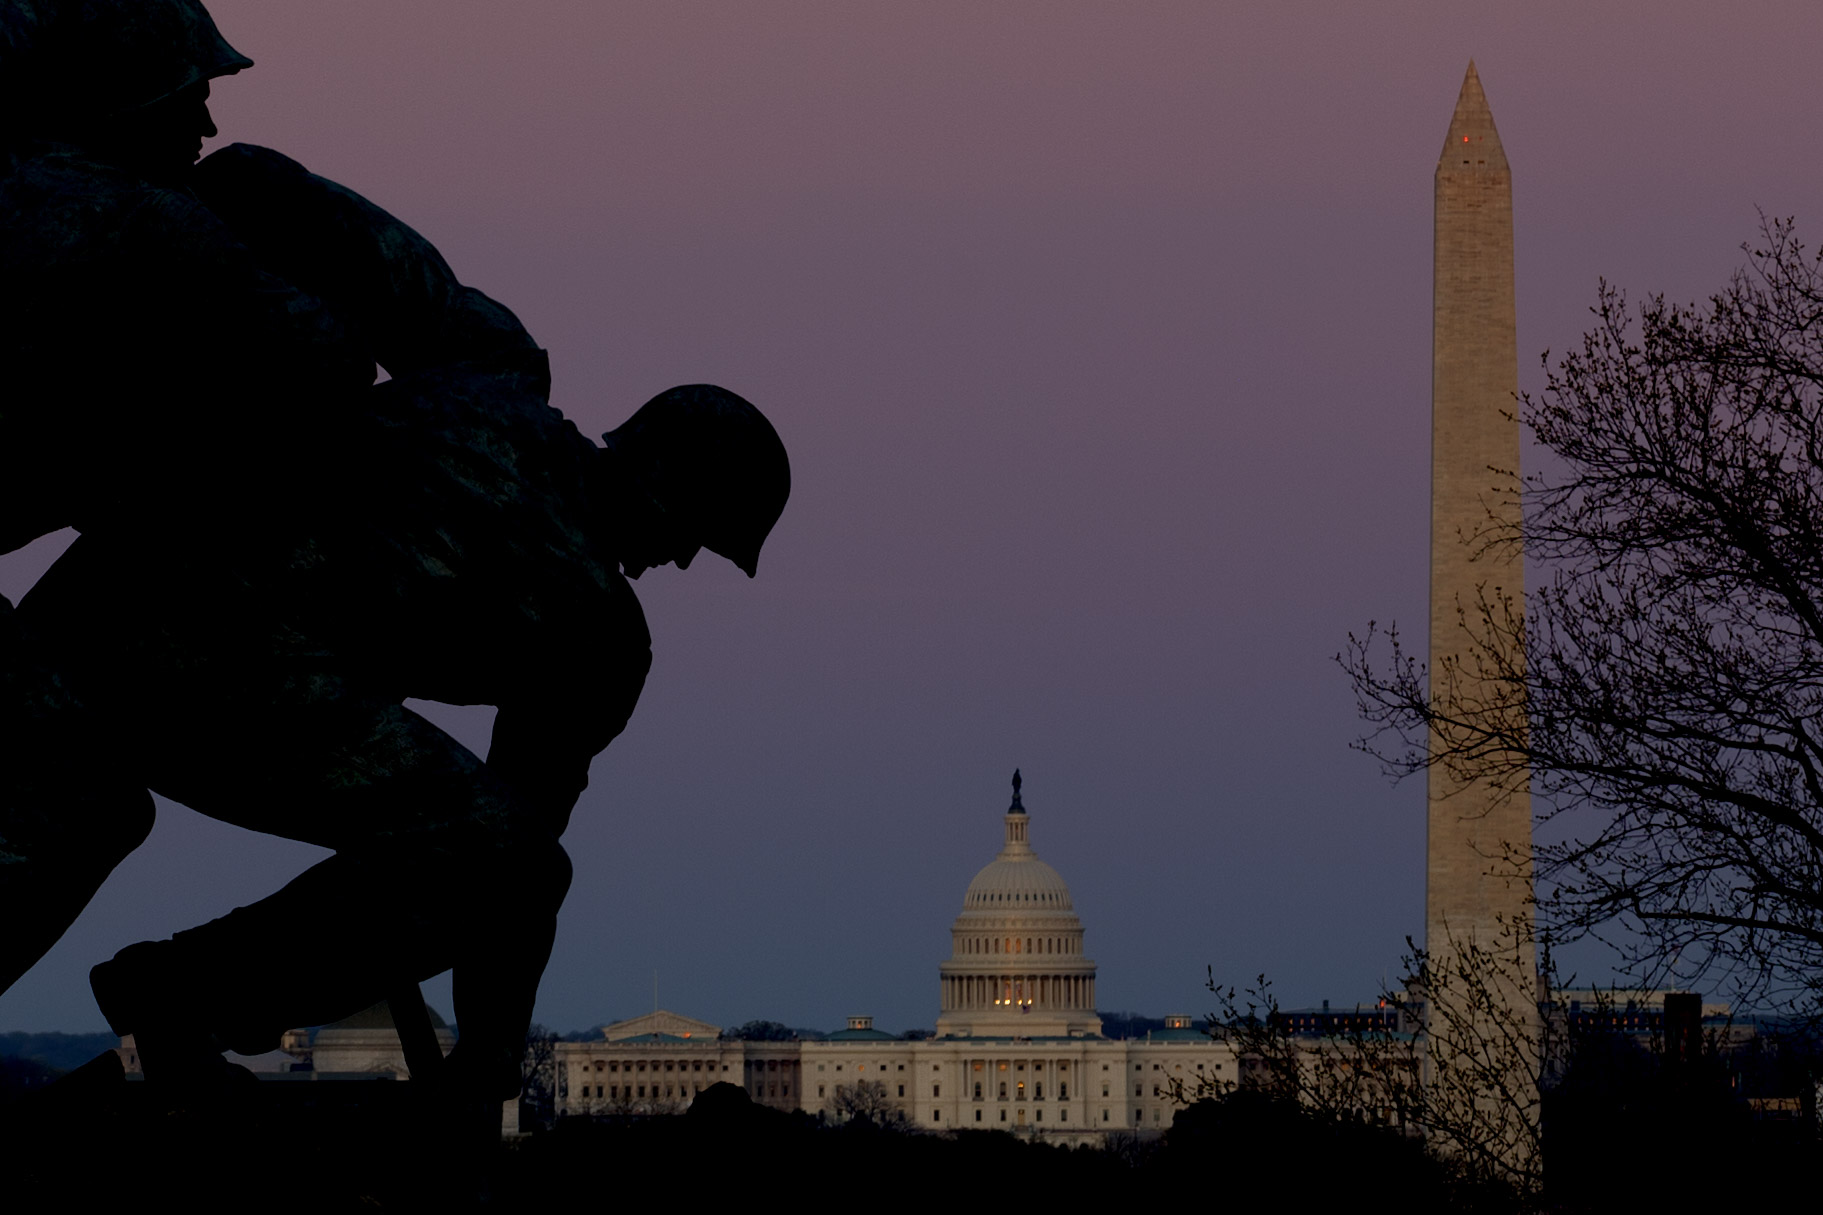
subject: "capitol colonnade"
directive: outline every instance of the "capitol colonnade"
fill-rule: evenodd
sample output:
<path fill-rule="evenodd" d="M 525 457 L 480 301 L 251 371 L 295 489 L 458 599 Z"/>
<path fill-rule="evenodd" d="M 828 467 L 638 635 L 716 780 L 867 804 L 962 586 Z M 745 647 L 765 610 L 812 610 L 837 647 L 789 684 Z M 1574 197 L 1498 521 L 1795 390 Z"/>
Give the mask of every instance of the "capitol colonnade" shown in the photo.
<path fill-rule="evenodd" d="M 944 993 L 941 1008 L 946 1012 L 973 1012 L 1029 1004 L 1040 1010 L 1062 1009 L 1091 1010 L 1095 1007 L 1094 976 L 1024 974 L 1001 974 L 988 975 L 944 975 L 941 980 Z"/>

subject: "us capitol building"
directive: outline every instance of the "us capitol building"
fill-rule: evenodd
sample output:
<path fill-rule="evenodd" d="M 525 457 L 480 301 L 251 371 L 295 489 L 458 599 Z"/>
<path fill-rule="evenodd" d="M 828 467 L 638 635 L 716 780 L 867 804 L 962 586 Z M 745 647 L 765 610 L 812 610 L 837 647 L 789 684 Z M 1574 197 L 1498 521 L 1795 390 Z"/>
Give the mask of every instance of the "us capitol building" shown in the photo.
<path fill-rule="evenodd" d="M 1017 772 L 1001 850 L 970 882 L 952 929 L 952 956 L 939 967 L 940 1008 L 934 1037 L 910 1041 L 873 1029 L 871 1017 L 850 1017 L 847 1028 L 820 1040 L 771 1042 L 723 1040 L 718 1027 L 665 1011 L 606 1026 L 599 1040 L 555 1045 L 556 1105 L 560 1116 L 681 1113 L 700 1091 L 721 1080 L 741 1084 L 760 1105 L 839 1118 L 863 1111 L 931 1130 L 990 1129 L 1089 1143 L 1112 1131 L 1163 1131 L 1173 1120 L 1173 1081 L 1194 1092 L 1198 1079 L 1237 1080 L 1234 1052 L 1194 1029 L 1188 1016 L 1167 1017 L 1168 1029 L 1133 1041 L 1104 1039 L 1095 1009 L 1096 964 L 1085 955 L 1083 927 L 1062 877 L 1033 852 Z"/>

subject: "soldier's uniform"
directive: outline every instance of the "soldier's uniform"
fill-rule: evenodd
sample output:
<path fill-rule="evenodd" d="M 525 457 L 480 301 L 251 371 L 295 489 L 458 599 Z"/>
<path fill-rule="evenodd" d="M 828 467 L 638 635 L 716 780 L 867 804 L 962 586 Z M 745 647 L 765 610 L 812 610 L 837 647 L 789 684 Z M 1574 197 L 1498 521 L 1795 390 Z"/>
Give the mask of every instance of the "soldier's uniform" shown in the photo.
<path fill-rule="evenodd" d="M 0 737 L 18 741 L 0 764 L 0 990 L 32 964 L 151 824 L 145 785 L 222 820 L 336 850 L 274 896 L 167 941 L 132 946 L 94 972 L 97 993 L 115 1028 L 170 1040 L 184 1034 L 262 1051 L 287 1027 L 330 1021 L 452 965 L 471 1088 L 513 1091 L 517 1056 L 571 870 L 558 841 L 594 756 L 625 727 L 650 665 L 650 635 L 624 576 L 615 505 L 659 500 L 602 480 L 609 456 L 634 478 L 660 473 L 628 452 L 667 453 L 668 522 L 642 524 L 637 562 L 686 561 L 700 542 L 749 572 L 789 490 L 785 450 L 757 410 L 718 389 L 676 390 L 682 409 L 641 410 L 604 454 L 548 406 L 548 363 L 510 311 L 458 282 L 434 247 L 366 200 L 269 151 L 235 145 L 166 183 L 72 147 L 12 139 L 0 179 L 0 348 L 15 379 L 0 401 L 0 552 L 68 524 L 84 533 L 12 614 L 0 604 Z M 113 81 L 140 71 L 146 48 L 167 50 L 156 84 L 132 84 L 131 105 L 245 66 L 194 0 L 84 0 L 64 67 L 114 38 Z M 401 703 L 408 697 L 499 706 L 486 764 Z M 0 69 L 40 11 L 44 0 L 0 0 Z M 306 927 L 324 967 L 254 962 Z M 0 70 L 0 101 L 25 76 Z M 393 379 L 372 387 L 376 359 Z"/>
<path fill-rule="evenodd" d="M 102 532 L 113 526 L 142 537 L 207 528 L 260 483 L 259 461 L 222 458 L 224 437 L 243 452 L 282 451 L 279 440 L 301 424 L 323 428 L 358 408 L 374 376 L 374 362 L 323 303 L 265 272 L 222 222 L 189 192 L 150 183 L 68 147 L 37 145 L 12 148 L 0 166 L 0 355 L 9 381 L 0 396 L 0 553 L 67 526 Z M 14 620 L 0 628 L 0 895 L 0 991 L 48 949 L 118 861 L 145 837 L 151 814 L 142 781 L 121 772 L 113 749 L 84 742 L 93 733 L 80 702 L 55 674 L 57 664 Z"/>
<path fill-rule="evenodd" d="M 170 528 L 165 511 L 88 529 L 23 602 L 18 617 L 58 658 L 64 678 L 150 787 L 214 817 L 338 851 L 270 899 L 182 935 L 156 961 L 167 1000 L 223 1018 L 209 1028 L 240 1047 L 265 1047 L 282 1028 L 334 1019 L 383 996 L 403 976 L 423 978 L 464 961 L 494 974 L 485 993 L 458 975 L 458 1015 L 470 1040 L 496 1021 L 505 1040 L 522 1033 L 569 870 L 557 841 L 595 755 L 625 727 L 651 660 L 644 617 L 612 554 L 612 523 L 590 489 L 600 451 L 549 406 L 545 358 L 507 310 L 460 284 L 422 238 L 370 204 L 268 151 L 235 147 L 210 159 L 197 176 L 219 217 L 249 216 L 257 261 L 311 278 L 359 346 L 381 352 L 395 378 L 357 398 L 224 458 L 245 460 L 253 477 L 235 479 L 243 496 L 204 530 Z M 399 703 L 405 696 L 499 706 L 488 765 Z M 253 954 L 303 923 L 333 966 L 311 971 L 222 968 L 222 960 Z M 511 959 L 517 982 L 501 982 L 501 959 Z"/>

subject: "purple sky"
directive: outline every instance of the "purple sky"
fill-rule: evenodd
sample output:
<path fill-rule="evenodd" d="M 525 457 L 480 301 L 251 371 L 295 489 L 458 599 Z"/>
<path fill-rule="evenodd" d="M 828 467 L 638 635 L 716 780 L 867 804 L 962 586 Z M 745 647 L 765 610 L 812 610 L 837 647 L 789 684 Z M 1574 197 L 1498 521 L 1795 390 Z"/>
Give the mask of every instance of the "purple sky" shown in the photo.
<path fill-rule="evenodd" d="M 578 869 L 537 1015 L 562 1030 L 649 1010 L 655 969 L 663 1005 L 725 1025 L 760 1016 L 829 1029 L 858 1012 L 893 1030 L 934 1022 L 937 971 L 966 882 L 996 851 L 1012 768 L 1023 767 L 1035 848 L 1071 882 L 1106 1009 L 1204 1012 L 1204 966 L 1235 982 L 1266 970 L 1289 1003 L 1372 998 L 1422 920 L 1422 787 L 1392 788 L 1356 753 L 1352 697 L 1330 657 L 1371 618 L 1422 629 L 1426 577 L 1431 175 L 1467 60 L 1477 63 L 1514 169 L 1522 386 L 1540 384 L 1538 353 L 1576 341 L 1598 278 L 1689 298 L 1721 285 L 1764 209 L 1823 237 L 1823 94 L 1814 75 L 1823 6 L 1798 3 L 1182 3 L 723 4 L 460 0 L 213 0 L 220 28 L 258 67 L 215 88 L 223 137 L 272 145 L 369 195 L 433 239 L 464 278 L 511 305 L 553 354 L 556 406 L 596 434 L 672 383 L 719 381 L 766 409 L 793 453 L 795 494 L 752 583 L 717 559 L 640 580 L 657 656 L 639 713 L 595 771 L 566 843 Z M 0 1003 L 0 1029 L 98 1029 L 86 969 L 128 941 L 167 934 L 266 894 L 321 853 L 215 824 L 162 802 L 159 827 L 53 953 Z M 16 599 L 59 546 L 0 560 L 0 591 Z M 315 965 L 309 925 L 250 964 Z M 480 746 L 485 713 L 440 717 Z"/>

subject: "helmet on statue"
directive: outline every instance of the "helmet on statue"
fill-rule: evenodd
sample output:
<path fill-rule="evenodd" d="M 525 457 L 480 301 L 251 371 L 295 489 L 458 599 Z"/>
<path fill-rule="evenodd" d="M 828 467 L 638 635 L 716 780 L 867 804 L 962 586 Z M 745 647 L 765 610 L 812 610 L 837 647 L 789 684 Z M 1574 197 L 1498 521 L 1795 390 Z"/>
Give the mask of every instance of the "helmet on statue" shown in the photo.
<path fill-rule="evenodd" d="M 790 462 L 781 439 L 765 416 L 743 397 L 711 384 L 676 387 L 651 399 L 603 440 L 613 459 L 618 494 L 638 493 L 640 508 L 679 547 L 643 564 L 681 557 L 681 566 L 697 544 L 728 559 L 752 578 L 756 572 L 760 550 L 784 508 L 790 492 Z"/>
<path fill-rule="evenodd" d="M 200 0 L 0 0 L 0 99 L 6 128 L 35 135 L 48 123 L 104 119 L 147 107 L 203 82 L 249 68 L 253 62 L 226 42 Z"/>

